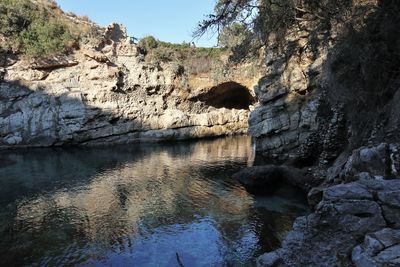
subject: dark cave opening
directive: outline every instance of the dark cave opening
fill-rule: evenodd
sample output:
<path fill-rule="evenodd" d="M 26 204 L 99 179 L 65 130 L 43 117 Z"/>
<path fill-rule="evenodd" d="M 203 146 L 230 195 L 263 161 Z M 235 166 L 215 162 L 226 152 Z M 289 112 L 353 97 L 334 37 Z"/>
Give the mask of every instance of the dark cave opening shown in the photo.
<path fill-rule="evenodd" d="M 218 85 L 212 88 L 206 92 L 199 95 L 192 99 L 192 101 L 200 101 L 204 103 L 209 106 L 212 106 L 216 108 L 239 109 L 244 109 L 248 110 L 250 105 L 254 104 L 256 100 L 251 94 L 248 88 L 238 83 L 234 82 L 226 82 Z"/>

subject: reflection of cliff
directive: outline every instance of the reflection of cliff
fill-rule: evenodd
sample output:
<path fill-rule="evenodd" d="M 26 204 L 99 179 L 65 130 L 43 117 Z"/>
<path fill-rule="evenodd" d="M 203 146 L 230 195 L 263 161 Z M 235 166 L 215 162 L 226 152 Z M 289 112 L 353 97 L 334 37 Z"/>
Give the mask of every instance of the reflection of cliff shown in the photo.
<path fill-rule="evenodd" d="M 258 235 L 262 228 L 252 225 L 252 221 L 256 221 L 254 214 L 254 200 L 244 189 L 230 178 L 231 174 L 246 164 L 252 153 L 249 137 L 237 137 L 197 142 L 186 142 L 173 145 L 139 145 L 127 147 L 56 150 L 37 150 L 44 153 L 10 152 L 0 155 L 9 163 L 0 168 L 0 176 L 8 179 L 0 179 L 2 195 L 1 202 L 15 207 L 15 213 L 6 213 L 11 223 L 4 230 L 15 232 L 18 240 L 36 240 L 37 244 L 57 255 L 64 253 L 67 243 L 72 250 L 80 251 L 94 246 L 97 254 L 105 256 L 98 250 L 101 246 L 106 250 L 118 247 L 134 246 L 136 238 L 147 236 L 159 235 L 160 227 L 178 225 L 184 227 L 205 218 L 212 229 L 217 229 L 221 244 L 234 244 L 240 240 L 253 243 L 251 253 L 255 253 L 257 245 L 260 241 Z M 281 215 L 275 213 L 269 220 L 270 229 L 266 233 L 273 235 L 280 231 L 278 226 Z M 37 258 L 42 258 L 41 251 L 33 253 Z M 6 238 L 2 242 L 9 242 L 12 246 L 14 241 Z M 18 250 L 17 255 L 23 254 L 25 250 Z M 20 192 L 16 193 L 15 188 L 19 188 Z M 264 224 L 261 220 L 256 224 Z"/>
<path fill-rule="evenodd" d="M 114 167 L 96 174 L 88 184 L 79 186 L 68 191 L 60 190 L 42 196 L 37 200 L 20 207 L 18 216 L 32 215 L 32 211 L 37 212 L 36 217 L 46 216 L 50 204 L 58 209 L 64 209 L 72 206 L 80 213 L 86 214 L 93 225 L 88 227 L 89 235 L 97 233 L 103 233 L 104 222 L 107 216 L 117 221 L 128 221 L 133 225 L 139 222 L 140 218 L 154 212 L 162 217 L 167 217 L 180 212 L 178 205 L 182 202 L 179 198 L 184 197 L 186 202 L 190 203 L 194 209 L 214 209 L 227 208 L 231 212 L 237 213 L 250 203 L 244 204 L 237 200 L 247 195 L 241 188 L 227 189 L 221 193 L 227 196 L 225 200 L 217 199 L 221 192 L 214 192 L 225 188 L 217 179 L 221 177 L 210 177 L 210 180 L 204 179 L 203 173 L 206 172 L 211 175 L 220 171 L 226 163 L 238 166 L 237 161 L 245 161 L 249 154 L 248 138 L 235 138 L 228 142 L 221 140 L 191 144 L 187 146 L 178 147 L 171 151 L 167 149 L 151 152 L 134 161 L 123 163 Z M 212 205 L 217 202 L 229 202 L 222 205 Z M 177 152 L 184 149 L 185 153 Z"/>
<path fill-rule="evenodd" d="M 251 152 L 248 146 L 250 140 L 246 137 L 236 137 L 234 138 L 220 139 L 198 142 L 183 142 L 170 145 L 166 144 L 153 145 L 149 144 L 125 146 L 115 146 L 111 148 L 96 147 L 81 149 L 72 148 L 64 149 L 41 149 L 17 151 L 0 151 L 0 202 L 4 202 L 14 198 L 16 194 L 23 192 L 30 192 L 42 190 L 50 190 L 58 186 L 74 186 L 78 183 L 80 184 L 89 182 L 95 175 L 106 170 L 119 168 L 123 164 L 140 160 L 145 161 L 144 158 L 155 157 L 155 154 L 171 162 L 178 160 L 183 157 L 197 161 L 190 164 L 200 164 L 204 161 L 212 160 L 216 163 L 228 160 L 234 161 L 239 158 L 246 159 Z M 154 168 L 160 168 L 159 164 L 155 164 Z M 27 174 L 31 175 L 32 179 L 27 179 Z M 12 184 L 13 188 L 5 185 Z"/>

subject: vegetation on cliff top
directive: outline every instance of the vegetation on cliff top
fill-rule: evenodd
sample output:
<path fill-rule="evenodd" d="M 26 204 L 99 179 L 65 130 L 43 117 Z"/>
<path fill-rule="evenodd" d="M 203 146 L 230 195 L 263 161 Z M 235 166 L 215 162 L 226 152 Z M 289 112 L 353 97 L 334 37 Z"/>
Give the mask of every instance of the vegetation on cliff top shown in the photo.
<path fill-rule="evenodd" d="M 7 51 L 11 51 L 15 53 L 21 53 L 25 55 L 33 57 L 40 56 L 46 56 L 65 53 L 72 48 L 77 45 L 79 39 L 84 35 L 89 34 L 92 29 L 91 23 L 83 24 L 77 24 L 60 10 L 55 2 L 49 0 L 45 1 L 17 0 L 1 0 L 0 5 L 0 49 Z"/>
<path fill-rule="evenodd" d="M 146 60 L 150 62 L 174 62 L 185 66 L 186 70 L 191 74 L 205 73 L 222 64 L 221 58 L 228 52 L 226 48 L 212 48 L 196 47 L 192 44 L 189 43 L 175 44 L 158 40 L 152 36 L 148 36 L 141 39 L 138 44 L 146 56 Z"/>

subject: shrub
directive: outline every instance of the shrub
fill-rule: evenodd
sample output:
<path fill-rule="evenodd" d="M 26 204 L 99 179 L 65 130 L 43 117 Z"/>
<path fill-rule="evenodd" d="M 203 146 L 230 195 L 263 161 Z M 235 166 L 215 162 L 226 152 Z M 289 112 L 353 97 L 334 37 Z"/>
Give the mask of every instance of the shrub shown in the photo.
<path fill-rule="evenodd" d="M 46 21 L 39 19 L 31 23 L 28 29 L 24 30 L 21 34 L 21 42 L 23 47 L 23 51 L 30 56 L 44 55 L 48 55 L 60 53 L 65 53 L 68 47 L 73 45 L 74 39 L 68 28 L 67 28 L 62 24 L 53 19 L 48 21 Z"/>
<path fill-rule="evenodd" d="M 28 0 L 1 0 L 0 5 L 0 31 L 1 47 L 5 50 L 22 53 L 26 55 L 34 57 L 39 56 L 46 56 L 56 54 L 61 54 L 66 52 L 68 48 L 75 44 L 79 37 L 79 33 L 73 28 L 73 24 L 66 21 L 55 13 L 61 12 L 56 5 L 55 2 L 48 7 L 34 4 Z"/>
<path fill-rule="evenodd" d="M 197 48 L 187 43 L 177 44 L 160 41 L 151 36 L 148 36 L 141 39 L 138 44 L 141 49 L 145 52 L 146 60 L 153 63 L 170 62 L 185 66 L 186 71 L 190 74 L 199 74 L 208 72 L 214 68 L 221 59 L 222 55 L 227 52 L 227 48 L 202 48 L 204 47 Z"/>
<path fill-rule="evenodd" d="M 151 50 L 156 48 L 158 45 L 158 41 L 152 36 L 147 36 L 139 40 L 138 46 L 146 52 L 146 53 Z"/>

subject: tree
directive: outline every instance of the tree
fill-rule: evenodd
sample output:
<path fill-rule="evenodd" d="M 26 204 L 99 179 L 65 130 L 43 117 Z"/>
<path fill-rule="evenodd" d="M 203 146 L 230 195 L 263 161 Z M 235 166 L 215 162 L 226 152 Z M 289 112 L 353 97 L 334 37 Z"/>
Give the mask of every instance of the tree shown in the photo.
<path fill-rule="evenodd" d="M 236 24 L 242 25 L 252 31 L 254 38 L 257 38 L 266 43 L 267 37 L 270 33 L 285 33 L 293 24 L 308 21 L 319 20 L 324 23 L 329 23 L 329 21 L 342 13 L 345 9 L 349 9 L 353 4 L 353 0 L 218 0 L 213 14 L 208 15 L 206 19 L 199 23 L 197 30 L 194 32 L 194 36 L 198 37 L 211 30 L 219 34 L 226 28 Z"/>

